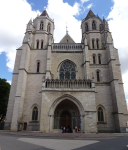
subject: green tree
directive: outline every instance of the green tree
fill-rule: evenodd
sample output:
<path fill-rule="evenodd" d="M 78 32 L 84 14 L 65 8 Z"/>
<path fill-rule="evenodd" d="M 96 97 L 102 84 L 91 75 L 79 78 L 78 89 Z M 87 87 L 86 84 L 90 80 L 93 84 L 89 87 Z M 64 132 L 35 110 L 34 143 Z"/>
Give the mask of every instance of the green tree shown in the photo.
<path fill-rule="evenodd" d="M 9 96 L 10 90 L 11 85 L 8 83 L 6 79 L 1 79 L 0 77 L 0 122 L 4 122 L 6 115 L 7 108 Z"/>

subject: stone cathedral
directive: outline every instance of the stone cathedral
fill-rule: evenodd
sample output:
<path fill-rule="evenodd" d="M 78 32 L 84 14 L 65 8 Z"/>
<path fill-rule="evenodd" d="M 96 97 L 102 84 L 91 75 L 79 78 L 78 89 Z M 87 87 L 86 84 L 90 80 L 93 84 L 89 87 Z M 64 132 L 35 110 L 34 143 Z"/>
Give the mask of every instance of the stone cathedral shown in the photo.
<path fill-rule="evenodd" d="M 50 17 L 45 9 L 40 16 L 37 16 L 34 20 L 30 20 L 27 25 L 25 34 L 22 45 L 17 51 L 10 94 L 4 129 L 14 131 L 20 131 L 24 130 L 31 131 L 37 131 L 51 133 L 57 133 L 61 132 L 61 127 L 70 128 L 70 132 L 74 132 L 75 126 L 80 126 L 82 133 L 111 132 L 126 132 L 125 121 L 128 121 L 128 115 L 125 98 L 121 74 L 120 64 L 118 55 L 118 51 L 114 46 L 112 36 L 109 30 L 108 22 L 103 18 L 102 20 L 90 10 L 85 18 L 81 22 L 82 39 L 80 43 L 76 43 L 67 31 L 66 33 L 59 43 L 54 43 L 54 30 L 55 26 L 54 21 Z"/>

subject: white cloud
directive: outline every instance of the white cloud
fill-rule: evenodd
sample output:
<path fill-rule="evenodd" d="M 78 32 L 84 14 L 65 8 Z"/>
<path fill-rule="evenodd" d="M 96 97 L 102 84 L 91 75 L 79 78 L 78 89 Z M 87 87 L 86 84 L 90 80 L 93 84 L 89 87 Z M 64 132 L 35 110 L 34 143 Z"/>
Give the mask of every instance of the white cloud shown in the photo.
<path fill-rule="evenodd" d="M 81 28 L 80 30 L 81 21 L 79 21 L 73 16 L 78 15 L 79 15 L 81 10 L 80 8 L 80 4 L 76 3 L 72 6 L 71 6 L 67 3 L 63 3 L 63 1 L 61 0 L 56 0 L 56 4 L 53 0 L 49 0 L 48 2 L 47 11 L 50 17 L 53 18 L 54 18 L 55 26 L 54 38 L 55 42 L 59 42 L 63 37 L 66 33 L 66 23 L 67 21 L 68 27 L 69 35 L 73 38 L 75 42 L 79 42 L 80 44 L 81 40 Z"/>
<path fill-rule="evenodd" d="M 87 8 L 88 9 L 90 9 L 93 5 L 93 3 L 92 3 L 88 5 Z"/>
<path fill-rule="evenodd" d="M 11 86 L 11 82 L 13 81 L 7 81 Z"/>
<path fill-rule="evenodd" d="M 82 4 L 86 2 L 91 1 L 89 0 L 80 0 Z"/>
<path fill-rule="evenodd" d="M 110 31 L 112 31 L 112 34 L 114 42 L 115 47 L 118 49 L 120 59 L 121 67 L 123 75 L 123 79 L 125 92 L 126 97 L 128 97 L 128 64 L 127 66 L 128 62 L 127 60 L 128 56 L 128 43 L 127 39 L 128 27 L 128 1 L 126 0 L 121 0 L 123 1 L 117 0 L 113 0 L 114 4 L 114 6 L 112 8 L 110 13 L 109 14 L 108 19 L 112 19 L 109 22 Z"/>
<path fill-rule="evenodd" d="M 30 19 L 32 17 L 36 17 L 38 12 L 40 11 L 32 11 L 31 6 L 26 0 L 5 0 L 0 2 L 0 16 L 1 20 L 0 27 L 0 55 L 2 51 L 6 53 L 7 60 L 7 64 L 6 64 L 9 69 L 9 71 L 12 71 L 14 66 L 15 57 L 16 51 L 16 49 L 22 45 L 22 42 L 26 27 L 26 25 Z"/>

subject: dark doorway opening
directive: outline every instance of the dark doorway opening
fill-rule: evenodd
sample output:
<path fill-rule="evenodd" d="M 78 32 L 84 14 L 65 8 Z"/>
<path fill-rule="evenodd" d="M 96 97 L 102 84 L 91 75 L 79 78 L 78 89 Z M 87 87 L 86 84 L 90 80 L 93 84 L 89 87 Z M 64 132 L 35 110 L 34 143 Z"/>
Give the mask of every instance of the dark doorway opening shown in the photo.
<path fill-rule="evenodd" d="M 67 127 L 70 128 L 71 128 L 71 116 L 69 112 L 65 110 L 66 111 L 63 111 L 60 117 L 60 123 L 61 127 L 66 127 L 67 129 Z"/>
<path fill-rule="evenodd" d="M 80 118 L 80 113 L 78 108 L 76 104 L 71 101 L 67 99 L 64 100 L 58 104 L 58 105 L 55 110 L 54 115 L 54 129 L 60 129 L 64 127 L 66 128 L 64 129 L 69 128 L 72 133 L 75 129 L 75 126 L 80 126 L 79 122 L 78 122 Z"/>

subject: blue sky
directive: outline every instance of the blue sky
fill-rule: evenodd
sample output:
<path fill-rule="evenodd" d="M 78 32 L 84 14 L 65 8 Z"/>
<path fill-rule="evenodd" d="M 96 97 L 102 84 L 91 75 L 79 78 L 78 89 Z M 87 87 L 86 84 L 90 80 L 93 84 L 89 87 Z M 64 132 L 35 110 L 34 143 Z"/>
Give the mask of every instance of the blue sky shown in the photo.
<path fill-rule="evenodd" d="M 31 18 L 33 19 L 39 14 L 43 11 L 45 6 L 47 11 L 49 15 L 53 20 L 54 17 L 55 27 L 54 38 L 55 42 L 59 42 L 62 39 L 66 32 L 66 22 L 68 25 L 68 30 L 70 35 L 75 41 L 80 43 L 81 39 L 81 28 L 80 30 L 81 19 L 85 18 L 90 9 L 97 15 L 98 14 L 100 18 L 107 18 L 109 25 L 114 41 L 114 46 L 118 49 L 121 66 L 122 74 L 124 85 L 125 95 L 128 99 L 128 68 L 127 64 L 128 50 L 128 45 L 127 38 L 128 28 L 128 0 L 10 0 L 4 0 L 0 2 L 0 19 L 1 17 L 0 29 L 0 78 L 4 78 L 11 83 L 12 78 L 12 74 L 14 66 L 16 51 L 16 49 L 22 45 L 22 42 L 26 28 L 26 24 L 28 23 Z"/>

